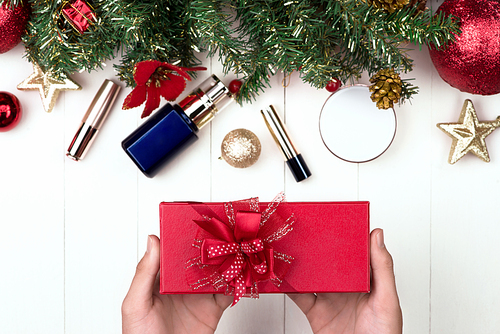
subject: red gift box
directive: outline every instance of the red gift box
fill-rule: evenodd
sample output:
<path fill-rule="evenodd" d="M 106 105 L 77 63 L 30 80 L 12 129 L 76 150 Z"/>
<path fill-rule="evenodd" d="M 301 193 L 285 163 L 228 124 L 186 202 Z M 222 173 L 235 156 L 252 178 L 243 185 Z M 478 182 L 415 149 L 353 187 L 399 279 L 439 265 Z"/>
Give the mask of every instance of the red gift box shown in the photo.
<path fill-rule="evenodd" d="M 161 270 L 160 275 L 160 294 L 216 293 L 235 294 L 239 285 L 245 284 L 243 294 L 255 296 L 259 293 L 358 292 L 370 292 L 369 247 L 369 202 L 282 202 L 260 203 L 255 199 L 226 203 L 194 203 L 188 202 L 160 203 Z M 245 231 L 245 225 L 256 225 L 259 233 Z M 219 226 L 224 232 L 212 231 L 210 224 Z M 234 267 L 239 265 L 240 274 L 232 274 Z M 225 252 L 217 254 L 221 247 Z M 225 232 L 236 235 L 224 236 Z"/>
<path fill-rule="evenodd" d="M 92 7 L 84 1 L 80 0 L 76 0 L 72 2 L 66 2 L 61 11 L 62 15 L 70 24 L 75 30 L 82 34 L 88 29 L 89 25 L 93 25 L 97 20 Z"/>

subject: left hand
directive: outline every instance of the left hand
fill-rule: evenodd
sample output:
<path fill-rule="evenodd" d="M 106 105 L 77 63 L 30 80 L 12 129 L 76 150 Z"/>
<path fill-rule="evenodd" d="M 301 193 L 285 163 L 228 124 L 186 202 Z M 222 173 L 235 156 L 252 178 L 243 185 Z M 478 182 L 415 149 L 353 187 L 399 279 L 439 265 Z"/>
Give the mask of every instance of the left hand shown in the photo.
<path fill-rule="evenodd" d="M 218 294 L 160 295 L 158 274 L 160 266 L 160 242 L 157 236 L 148 236 L 147 251 L 139 263 L 129 291 L 122 304 L 122 334 L 148 333 L 153 334 L 189 334 L 193 333 L 204 334 L 213 334 L 224 311 L 232 303 L 232 297 Z"/>

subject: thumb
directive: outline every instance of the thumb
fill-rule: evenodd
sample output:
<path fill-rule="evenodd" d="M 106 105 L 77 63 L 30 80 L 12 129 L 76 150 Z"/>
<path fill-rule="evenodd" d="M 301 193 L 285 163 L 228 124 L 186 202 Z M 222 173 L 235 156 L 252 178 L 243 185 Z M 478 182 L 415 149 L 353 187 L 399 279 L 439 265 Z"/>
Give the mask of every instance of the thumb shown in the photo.
<path fill-rule="evenodd" d="M 143 257 L 137 265 L 136 272 L 127 295 L 123 304 L 123 308 L 127 310 L 127 304 L 136 309 L 140 309 L 144 310 L 150 308 L 152 304 L 152 299 L 155 282 L 160 266 L 160 242 L 157 236 L 153 235 L 148 236 L 147 249 Z"/>
<path fill-rule="evenodd" d="M 384 303 L 394 301 L 398 302 L 393 265 L 393 261 L 392 257 L 385 246 L 383 230 L 379 229 L 376 229 L 371 232 L 371 247 L 370 245 L 371 254 L 370 261 L 371 259 L 372 279 L 372 291 L 371 295 L 374 299 Z"/>

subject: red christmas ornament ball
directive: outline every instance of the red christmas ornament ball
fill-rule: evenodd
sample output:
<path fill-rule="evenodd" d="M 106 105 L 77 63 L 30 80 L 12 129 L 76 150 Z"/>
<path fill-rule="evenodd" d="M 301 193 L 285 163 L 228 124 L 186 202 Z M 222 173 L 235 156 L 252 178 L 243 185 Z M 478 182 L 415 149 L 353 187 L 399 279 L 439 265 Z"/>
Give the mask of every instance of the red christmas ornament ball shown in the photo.
<path fill-rule="evenodd" d="M 31 8 L 28 3 L 25 3 L 11 8 L 7 3 L 9 1 L 4 1 L 2 5 L 0 5 L 0 54 L 4 53 L 10 50 L 20 43 L 21 37 L 24 32 L 31 13 Z"/>
<path fill-rule="evenodd" d="M 21 106 L 17 97 L 10 93 L 6 92 L 0 92 L 0 132 L 5 132 L 10 130 L 16 126 L 19 121 L 21 117 L 22 111 Z"/>
<path fill-rule="evenodd" d="M 229 91 L 233 94 L 236 94 L 240 89 L 242 85 L 242 82 L 239 80 L 235 79 L 230 82 L 228 87 Z"/>
<path fill-rule="evenodd" d="M 438 13 L 443 12 L 447 15 L 452 15 L 460 19 L 461 34 L 456 37 L 456 41 L 449 43 L 447 48 L 439 48 L 433 47 L 429 50 L 432 62 L 442 79 L 453 87 L 468 93 L 484 95 L 491 95 L 500 93 L 500 2 L 487 0 L 446 0 L 438 9 Z"/>
<path fill-rule="evenodd" d="M 336 91 L 340 88 L 341 84 L 341 82 L 339 79 L 335 78 L 333 78 L 325 87 L 327 91 L 332 93 Z"/>

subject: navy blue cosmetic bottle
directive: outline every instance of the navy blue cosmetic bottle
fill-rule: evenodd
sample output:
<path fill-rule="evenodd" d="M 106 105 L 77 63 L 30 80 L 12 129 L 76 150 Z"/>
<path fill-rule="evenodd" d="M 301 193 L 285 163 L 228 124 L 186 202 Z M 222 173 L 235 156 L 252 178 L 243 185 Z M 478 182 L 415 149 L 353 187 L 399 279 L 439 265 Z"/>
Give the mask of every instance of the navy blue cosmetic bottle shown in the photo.
<path fill-rule="evenodd" d="M 171 160 L 180 152 L 198 139 L 197 132 L 208 123 L 225 107 L 233 100 L 228 88 L 213 74 L 178 104 L 172 105 L 168 103 L 161 108 L 124 140 L 122 142 L 122 147 L 137 166 L 147 177 L 153 177 Z"/>

